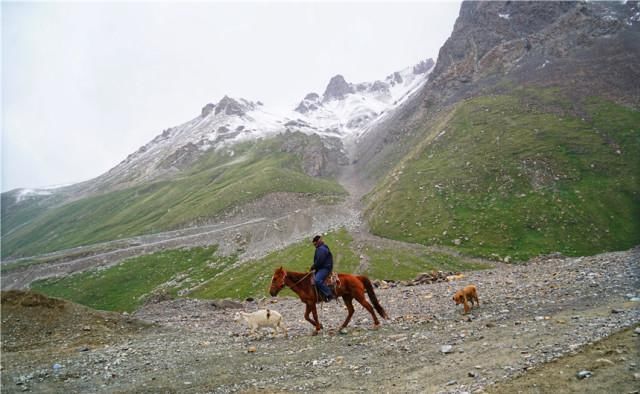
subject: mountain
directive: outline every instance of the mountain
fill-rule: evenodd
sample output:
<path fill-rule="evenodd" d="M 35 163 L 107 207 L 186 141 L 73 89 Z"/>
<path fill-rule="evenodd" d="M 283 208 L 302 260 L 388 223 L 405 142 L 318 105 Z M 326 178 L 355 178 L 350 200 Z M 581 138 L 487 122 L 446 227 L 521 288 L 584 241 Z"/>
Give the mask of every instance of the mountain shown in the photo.
<path fill-rule="evenodd" d="M 2 222 L 3 257 L 34 254 L 126 237 L 216 222 L 241 210 L 241 206 L 264 198 L 270 194 L 281 192 L 310 195 L 310 204 L 320 196 L 343 196 L 345 192 L 335 179 L 340 167 L 349 163 L 344 143 L 355 137 L 366 133 L 371 127 L 384 119 L 424 85 L 434 65 L 433 60 L 428 59 L 378 81 L 351 84 L 338 75 L 331 79 L 321 100 L 318 95 L 308 94 L 295 110 L 278 113 L 261 102 L 225 96 L 216 103 L 207 103 L 195 118 L 180 125 L 166 129 L 105 174 L 86 182 L 49 190 L 16 190 L 2 194 Z"/>
<path fill-rule="evenodd" d="M 28 196 L 18 191 L 3 194 L 2 228 L 3 256 L 23 256 L 111 240 L 226 221 L 250 211 L 254 217 L 269 217 L 321 207 L 345 207 L 358 210 L 364 204 L 363 218 L 373 235 L 426 246 L 449 247 L 471 255 L 511 261 L 554 252 L 578 256 L 640 245 L 640 67 L 640 9 L 637 2 L 506 2 L 463 2 L 451 36 L 441 48 L 436 62 L 426 61 L 373 82 L 353 83 L 336 74 L 322 93 L 310 92 L 288 113 L 276 113 L 263 103 L 227 97 L 204 106 L 193 120 L 166 130 L 107 173 L 87 182 L 62 188 L 47 196 Z"/>
<path fill-rule="evenodd" d="M 189 167 L 206 153 L 212 151 L 225 151 L 233 157 L 233 146 L 242 142 L 259 140 L 288 132 L 299 132 L 309 135 L 319 135 L 326 145 L 340 145 L 342 140 L 366 132 L 368 127 L 384 118 L 385 112 L 392 111 L 423 86 L 434 65 L 433 59 L 428 59 L 416 65 L 390 75 L 383 81 L 348 84 L 340 74 L 330 79 L 321 101 L 317 94 L 309 93 L 293 112 L 278 113 L 259 101 L 255 102 L 244 99 L 236 99 L 225 96 L 217 104 L 209 103 L 203 107 L 199 116 L 178 126 L 167 129 L 133 153 L 111 170 L 90 182 L 84 189 L 89 192 L 117 189 L 156 180 L 169 178 Z M 307 174 L 313 176 L 321 176 L 331 172 L 324 169 L 330 163 L 321 159 L 320 167 Z"/>
<path fill-rule="evenodd" d="M 464 2 L 450 38 L 442 46 L 434 69 L 425 88 L 387 122 L 382 123 L 357 145 L 356 160 L 365 161 L 357 171 L 371 179 L 384 176 L 367 199 L 366 216 L 374 233 L 392 239 L 427 244 L 451 245 L 464 252 L 510 261 L 550 252 L 581 255 L 632 247 L 640 243 L 640 72 L 640 9 L 637 2 Z"/>
<path fill-rule="evenodd" d="M 414 66 L 389 75 L 382 81 L 378 80 L 371 83 L 347 83 L 342 75 L 333 76 L 321 98 L 317 93 L 308 93 L 294 111 L 304 115 L 303 120 L 315 126 L 319 133 L 325 132 L 344 138 L 354 138 L 366 133 L 370 126 L 379 122 L 385 118 L 385 114 L 396 108 L 403 103 L 425 84 L 428 75 L 435 65 L 432 59 L 427 59 Z"/>

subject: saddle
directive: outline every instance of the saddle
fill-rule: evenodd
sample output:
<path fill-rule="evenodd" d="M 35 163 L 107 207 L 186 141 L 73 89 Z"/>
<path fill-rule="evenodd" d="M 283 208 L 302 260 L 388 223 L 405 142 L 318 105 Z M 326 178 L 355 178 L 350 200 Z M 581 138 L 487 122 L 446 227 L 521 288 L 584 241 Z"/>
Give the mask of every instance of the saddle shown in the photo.
<path fill-rule="evenodd" d="M 324 283 L 331 289 L 334 295 L 336 294 L 336 290 L 337 288 L 340 284 L 339 275 L 335 272 L 333 272 L 326 278 Z"/>
<path fill-rule="evenodd" d="M 333 271 L 330 275 L 328 275 L 324 282 L 328 287 L 331 291 L 334 299 L 337 299 L 337 289 L 340 285 L 340 280 L 338 275 L 337 272 Z M 315 285 L 313 286 L 316 287 L 316 292 L 320 298 L 324 298 L 324 297 L 320 291 L 319 291 Z M 322 299 L 325 301 L 327 300 Z M 313 277 L 312 280 L 313 282 Z"/>

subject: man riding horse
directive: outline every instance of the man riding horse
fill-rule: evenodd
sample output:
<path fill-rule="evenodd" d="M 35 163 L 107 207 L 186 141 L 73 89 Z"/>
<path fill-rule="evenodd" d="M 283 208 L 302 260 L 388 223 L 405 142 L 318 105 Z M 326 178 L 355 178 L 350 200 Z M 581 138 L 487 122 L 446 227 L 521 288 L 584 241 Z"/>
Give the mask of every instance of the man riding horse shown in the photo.
<path fill-rule="evenodd" d="M 329 248 L 324 242 L 320 234 L 313 237 L 312 243 L 316 247 L 314 258 L 314 262 L 309 271 L 315 271 L 315 284 L 320 294 L 321 299 L 326 302 L 331 301 L 334 297 L 331 290 L 329 288 L 324 282 L 326 278 L 330 275 L 333 269 L 333 257 Z"/>

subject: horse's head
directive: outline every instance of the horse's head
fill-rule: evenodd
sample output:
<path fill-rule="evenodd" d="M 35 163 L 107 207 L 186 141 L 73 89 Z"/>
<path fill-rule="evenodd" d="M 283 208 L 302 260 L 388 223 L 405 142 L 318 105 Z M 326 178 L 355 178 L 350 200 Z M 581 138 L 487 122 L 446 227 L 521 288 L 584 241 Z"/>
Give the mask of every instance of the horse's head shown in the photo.
<path fill-rule="evenodd" d="M 286 272 L 283 267 L 281 267 L 276 269 L 273 275 L 269 292 L 271 296 L 276 296 L 279 292 L 285 286 L 285 282 Z"/>

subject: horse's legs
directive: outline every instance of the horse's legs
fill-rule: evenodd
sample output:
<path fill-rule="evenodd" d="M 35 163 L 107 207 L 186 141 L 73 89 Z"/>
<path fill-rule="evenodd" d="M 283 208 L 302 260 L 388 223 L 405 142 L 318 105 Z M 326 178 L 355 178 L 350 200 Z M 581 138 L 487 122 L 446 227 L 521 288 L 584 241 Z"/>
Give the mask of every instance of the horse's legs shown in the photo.
<path fill-rule="evenodd" d="M 311 307 L 311 309 L 313 317 L 316 322 L 316 333 L 320 331 L 323 327 L 322 326 L 319 322 L 316 306 L 314 302 Z"/>
<path fill-rule="evenodd" d="M 380 323 L 374 312 L 373 308 L 369 302 L 365 298 L 364 294 L 356 294 L 355 297 L 358 302 L 372 315 L 374 322 L 374 327 L 378 327 Z"/>
<path fill-rule="evenodd" d="M 348 310 L 348 314 L 340 329 L 342 329 L 346 327 L 350 321 L 354 313 L 354 308 L 352 302 L 353 297 L 349 296 L 346 295 L 342 297 Z"/>
<path fill-rule="evenodd" d="M 309 322 L 314 326 L 318 325 L 316 324 L 318 323 L 314 320 L 310 318 L 311 309 L 311 305 L 307 304 L 306 305 L 305 311 L 304 315 L 305 319 Z"/>
<path fill-rule="evenodd" d="M 322 330 L 322 325 L 319 323 L 316 309 L 315 304 L 311 303 L 312 304 L 306 304 L 305 314 L 304 315 L 305 319 L 313 325 L 316 329 L 316 334 L 321 328 Z M 312 318 L 308 315 L 312 314 L 314 318 Z"/>

